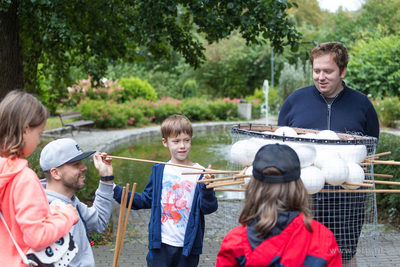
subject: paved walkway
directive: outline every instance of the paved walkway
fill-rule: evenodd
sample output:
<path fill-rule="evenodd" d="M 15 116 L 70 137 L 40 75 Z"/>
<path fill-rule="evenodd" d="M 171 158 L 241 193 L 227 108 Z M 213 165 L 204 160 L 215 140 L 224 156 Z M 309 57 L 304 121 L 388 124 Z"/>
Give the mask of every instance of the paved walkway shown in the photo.
<path fill-rule="evenodd" d="M 206 216 L 206 226 L 203 253 L 200 257 L 200 261 L 199 266 L 215 266 L 216 256 L 219 250 L 222 239 L 228 231 L 237 225 L 237 221 L 243 204 L 239 199 L 234 201 L 219 201 L 219 208 L 217 212 Z M 357 256 L 358 266 L 400 266 L 400 232 L 392 227 L 387 225 L 378 225 L 378 230 L 375 237 L 376 245 L 374 249 L 367 246 L 362 247 Z M 131 211 L 128 226 L 120 259 L 120 267 L 127 266 L 146 266 L 147 244 L 147 228 L 150 215 L 150 210 L 141 210 L 139 211 Z M 83 151 L 95 150 L 100 151 L 111 151 L 115 148 L 128 143 L 132 140 L 140 137 L 160 134 L 160 126 L 146 128 L 110 131 L 98 131 L 74 133 L 73 137 L 69 134 L 64 134 L 64 137 L 69 137 L 75 139 L 81 147 Z M 93 251 L 97 267 L 107 267 L 112 266 L 114 255 L 114 246 L 94 246 Z M 220 122 L 216 123 L 193 123 L 194 131 L 222 128 L 228 128 L 232 125 L 237 124 L 237 122 Z M 116 233 L 119 208 L 119 204 L 115 202 L 112 219 L 114 233 Z M 260 124 L 265 124 L 265 118 L 251 123 Z M 276 125 L 276 118 L 270 118 L 270 125 Z M 57 131 L 44 133 L 57 135 Z M 359 240 L 362 243 L 363 236 Z M 370 255 L 376 255 L 375 259 Z"/>

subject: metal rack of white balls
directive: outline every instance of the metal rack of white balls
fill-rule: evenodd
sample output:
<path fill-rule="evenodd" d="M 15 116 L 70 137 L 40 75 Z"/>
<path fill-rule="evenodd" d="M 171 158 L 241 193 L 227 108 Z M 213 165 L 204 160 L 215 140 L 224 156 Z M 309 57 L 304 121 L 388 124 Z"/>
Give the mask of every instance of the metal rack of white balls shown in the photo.
<path fill-rule="evenodd" d="M 252 163 L 257 152 L 263 145 L 278 143 L 287 145 L 294 149 L 299 158 L 301 167 L 301 179 L 309 194 L 314 194 L 319 192 L 364 193 L 400 193 L 400 190 L 375 190 L 375 184 L 385 184 L 400 185 L 398 182 L 374 181 L 373 164 L 387 164 L 400 165 L 400 162 L 392 161 L 378 161 L 379 156 L 389 155 L 390 151 L 376 155 L 377 138 L 337 132 L 327 130 L 322 131 L 288 127 L 250 125 L 237 125 L 232 127 L 231 132 L 233 142 L 230 153 L 231 166 L 237 166 L 238 172 L 230 171 L 233 176 L 214 179 L 207 187 L 219 191 L 245 191 L 245 187 L 252 177 Z M 325 184 L 342 187 L 332 189 L 323 189 Z M 391 175 L 382 174 L 375 174 L 375 176 L 391 178 Z M 227 187 L 237 184 L 241 187 Z"/>

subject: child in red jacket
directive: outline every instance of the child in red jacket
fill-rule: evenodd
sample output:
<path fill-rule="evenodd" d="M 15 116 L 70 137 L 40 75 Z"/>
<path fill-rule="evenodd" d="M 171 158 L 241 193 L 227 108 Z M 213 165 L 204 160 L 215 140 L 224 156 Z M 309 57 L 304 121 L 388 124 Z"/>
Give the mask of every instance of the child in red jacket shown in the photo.
<path fill-rule="evenodd" d="M 300 178 L 300 166 L 299 159 L 295 151 L 287 145 L 274 144 L 263 146 L 257 153 L 253 165 L 253 176 L 248 185 L 246 191 L 245 205 L 239 219 L 242 225 L 231 230 L 225 237 L 222 243 L 221 248 L 217 256 L 217 267 L 226 266 L 327 266 L 342 266 L 339 248 L 332 232 L 319 222 L 312 220 L 312 213 L 309 208 L 309 196 Z"/>

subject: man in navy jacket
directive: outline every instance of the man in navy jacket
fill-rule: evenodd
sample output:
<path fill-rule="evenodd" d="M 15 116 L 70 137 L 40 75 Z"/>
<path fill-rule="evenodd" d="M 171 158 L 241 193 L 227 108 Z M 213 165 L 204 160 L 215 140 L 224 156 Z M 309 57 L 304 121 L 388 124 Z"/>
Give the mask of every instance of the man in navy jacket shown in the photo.
<path fill-rule="evenodd" d="M 367 96 L 346 86 L 342 79 L 346 73 L 348 58 L 347 49 L 339 42 L 320 43 L 310 54 L 310 59 L 313 69 L 314 85 L 298 89 L 288 97 L 281 108 L 277 125 L 320 130 L 330 130 L 344 133 L 370 136 L 379 138 L 379 123 L 376 111 Z M 348 265 L 355 266 L 356 262 L 354 255 L 357 249 L 357 244 L 364 218 L 364 204 L 365 196 L 361 194 L 340 194 L 318 193 L 314 195 L 315 219 L 326 225 L 334 234 L 341 249 L 344 266 Z"/>

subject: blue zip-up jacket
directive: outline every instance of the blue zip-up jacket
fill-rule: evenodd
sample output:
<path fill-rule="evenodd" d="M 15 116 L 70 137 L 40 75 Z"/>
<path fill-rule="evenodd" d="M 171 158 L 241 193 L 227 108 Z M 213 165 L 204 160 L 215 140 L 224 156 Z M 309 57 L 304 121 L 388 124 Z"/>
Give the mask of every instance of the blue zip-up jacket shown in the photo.
<path fill-rule="evenodd" d="M 344 88 L 339 94 L 335 96 L 333 102 L 329 105 L 324 97 L 318 90 L 315 85 L 309 86 L 297 90 L 290 95 L 283 104 L 279 114 L 278 123 L 279 126 L 286 126 L 319 130 L 330 130 L 343 133 L 356 133 L 379 138 L 379 123 L 377 115 L 373 105 L 367 97 L 362 93 L 346 86 L 343 81 Z"/>
<path fill-rule="evenodd" d="M 202 254 L 203 241 L 205 226 L 205 222 L 204 215 L 215 212 L 218 208 L 218 203 L 213 189 L 207 189 L 205 183 L 198 183 L 196 187 L 193 199 L 192 209 L 191 209 L 185 235 L 182 255 L 187 256 L 191 254 L 196 255 Z M 154 164 L 148 183 L 142 193 L 135 193 L 133 198 L 132 209 L 136 210 L 141 209 L 151 209 L 151 215 L 148 228 L 149 236 L 149 242 L 148 249 L 161 249 L 161 203 L 162 183 L 165 164 Z M 117 185 L 114 189 L 114 199 L 119 203 L 121 202 L 122 192 L 122 187 Z M 129 202 L 131 190 L 128 195 L 127 208 Z M 201 180 L 203 176 L 202 174 L 199 179 Z"/>

